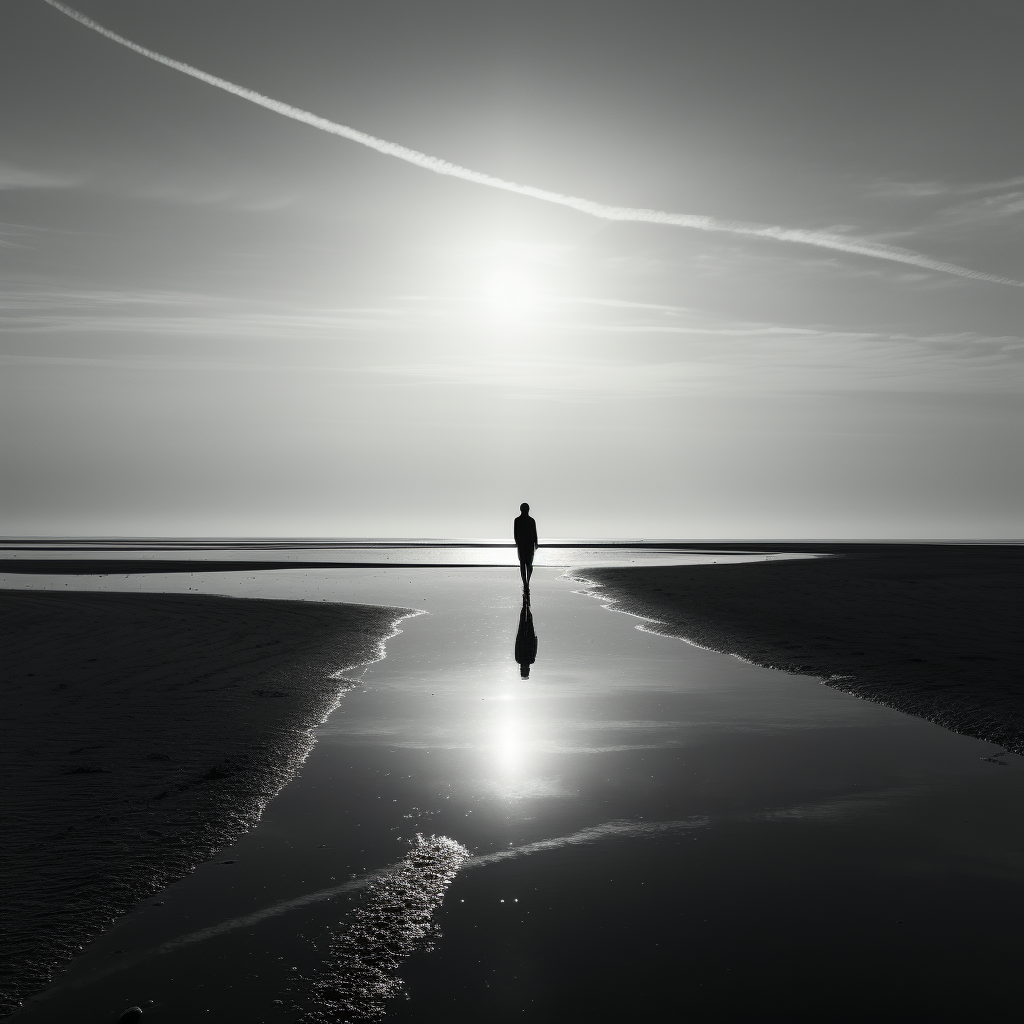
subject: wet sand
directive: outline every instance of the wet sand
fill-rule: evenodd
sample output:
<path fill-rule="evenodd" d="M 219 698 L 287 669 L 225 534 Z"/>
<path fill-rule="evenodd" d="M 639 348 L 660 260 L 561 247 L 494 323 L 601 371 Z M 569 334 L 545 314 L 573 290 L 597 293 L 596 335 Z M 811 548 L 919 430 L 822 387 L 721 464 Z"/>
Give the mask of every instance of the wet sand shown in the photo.
<path fill-rule="evenodd" d="M 5 936 L 1 995 L 7 1012 L 120 915 L 229 844 L 257 821 L 262 809 L 294 773 L 312 745 L 311 731 L 325 719 L 351 682 L 334 677 L 339 670 L 375 660 L 404 611 L 386 608 L 192 595 L 1 591 L 4 741 L 0 746 L 4 786 L 2 819 L 5 853 Z"/>
<path fill-rule="evenodd" d="M 712 650 L 738 655 L 754 664 L 819 677 L 829 685 L 972 736 L 1024 753 L 1024 547 L 987 545 L 792 545 L 787 548 L 827 556 L 810 560 L 671 567 L 598 568 L 581 573 L 620 609 L 657 621 L 651 628 Z"/>
<path fill-rule="evenodd" d="M 842 1010 L 857 1020 L 887 1012 L 912 1019 L 971 1019 L 980 1004 L 992 1018 L 1016 1012 L 1021 941 L 1004 916 L 1024 895 L 1023 760 L 992 746 L 824 686 L 637 629 L 636 619 L 610 612 L 552 569 L 537 569 L 532 602 L 539 652 L 527 680 L 513 658 L 521 607 L 515 570 L 377 570 L 277 571 L 258 578 L 214 574 L 152 578 L 147 585 L 239 589 L 427 609 L 430 614 L 410 619 L 321 728 L 304 767 L 267 807 L 256 829 L 117 922 L 16 1018 L 20 1022 L 102 1024 L 133 1004 L 145 1006 L 145 1021 L 243 1020 L 250 1022 L 364 1019 L 403 1022 L 556 1021 L 585 1019 L 820 1020 Z M 95 585 L 140 587 L 136 577 Z"/>

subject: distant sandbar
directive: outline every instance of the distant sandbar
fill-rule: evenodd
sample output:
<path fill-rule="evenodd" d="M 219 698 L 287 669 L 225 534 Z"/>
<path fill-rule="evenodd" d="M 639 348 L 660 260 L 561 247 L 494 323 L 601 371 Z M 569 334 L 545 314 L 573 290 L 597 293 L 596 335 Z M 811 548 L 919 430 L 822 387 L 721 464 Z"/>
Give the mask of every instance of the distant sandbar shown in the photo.
<path fill-rule="evenodd" d="M 791 544 L 788 551 L 811 551 L 831 557 L 718 565 L 586 569 L 580 575 L 602 586 L 620 609 L 657 620 L 654 629 L 717 651 L 735 654 L 759 665 L 820 677 L 830 685 L 1024 754 L 1024 547 L 1012 545 Z"/>

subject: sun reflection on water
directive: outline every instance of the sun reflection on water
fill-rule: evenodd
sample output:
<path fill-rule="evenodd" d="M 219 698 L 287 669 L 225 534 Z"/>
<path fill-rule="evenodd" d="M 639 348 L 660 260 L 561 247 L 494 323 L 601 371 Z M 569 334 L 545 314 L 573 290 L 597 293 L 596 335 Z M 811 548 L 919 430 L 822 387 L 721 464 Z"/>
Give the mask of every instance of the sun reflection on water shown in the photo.
<path fill-rule="evenodd" d="M 514 774 L 521 768 L 524 760 L 524 749 L 520 724 L 514 720 L 502 723 L 499 727 L 494 746 L 495 762 L 503 775 Z"/>

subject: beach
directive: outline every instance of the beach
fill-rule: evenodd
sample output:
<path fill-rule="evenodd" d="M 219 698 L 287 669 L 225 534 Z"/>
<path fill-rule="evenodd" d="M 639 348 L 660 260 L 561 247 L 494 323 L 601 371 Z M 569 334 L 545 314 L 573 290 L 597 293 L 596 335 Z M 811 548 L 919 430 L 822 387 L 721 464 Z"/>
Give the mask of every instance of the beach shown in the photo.
<path fill-rule="evenodd" d="M 20 0 L 3 6 L 0 185 L 0 1024 L 762 1024 L 1012 1021 L 1021 1010 L 1024 944 L 1013 910 L 1024 903 L 1024 249 L 1024 136 L 1018 130 L 1024 4 L 282 2 Z"/>
<path fill-rule="evenodd" d="M 8 1012 L 116 918 L 235 839 L 257 821 L 263 807 L 291 777 L 312 746 L 311 730 L 322 722 L 350 683 L 337 673 L 377 658 L 403 610 L 192 595 L 4 591 L 0 591 L 0 614 L 3 622 L 4 742 L 0 747 L 4 779 L 5 910 L 10 929 L 5 948 L 2 995 Z"/>
<path fill-rule="evenodd" d="M 843 559 L 772 561 L 712 564 L 740 554 L 721 548 L 664 554 L 687 564 L 631 568 L 647 551 L 621 551 L 616 567 L 537 568 L 530 611 L 537 644 L 527 677 L 515 659 L 524 616 L 517 571 L 511 566 L 441 566 L 429 551 L 418 565 L 302 566 L 89 575 L 24 573 L 5 607 L 46 650 L 24 664 L 38 722 L 11 755 L 25 802 L 26 842 L 16 851 L 26 905 L 40 894 L 50 909 L 32 920 L 35 945 L 60 966 L 47 986 L 43 969 L 24 976 L 36 989 L 13 1019 L 38 1024 L 108 1022 L 134 1004 L 148 1020 L 469 1022 L 658 1016 L 667 1004 L 699 1019 L 753 1019 L 767 1012 L 816 1021 L 841 991 L 850 1014 L 969 1015 L 982 993 L 988 1013 L 1012 1012 L 1020 942 L 999 925 L 1006 908 L 1024 895 L 1024 824 L 1016 810 L 1024 796 L 1024 757 L 794 672 L 773 670 L 680 640 L 662 626 L 620 612 L 638 576 L 664 588 L 668 576 L 831 569 Z M 55 945 L 75 927 L 83 950 Z M 59 741 L 46 739 L 49 720 L 64 722 Z M 75 705 L 68 702 L 78 681 L 91 680 Z"/>
<path fill-rule="evenodd" d="M 818 555 L 815 559 L 681 567 L 595 568 L 582 574 L 621 610 L 652 619 L 651 628 L 719 652 L 734 654 L 762 666 L 818 677 L 829 685 L 1019 752 L 1024 751 L 1024 549 L 1020 545 L 794 544 L 788 548 Z"/>

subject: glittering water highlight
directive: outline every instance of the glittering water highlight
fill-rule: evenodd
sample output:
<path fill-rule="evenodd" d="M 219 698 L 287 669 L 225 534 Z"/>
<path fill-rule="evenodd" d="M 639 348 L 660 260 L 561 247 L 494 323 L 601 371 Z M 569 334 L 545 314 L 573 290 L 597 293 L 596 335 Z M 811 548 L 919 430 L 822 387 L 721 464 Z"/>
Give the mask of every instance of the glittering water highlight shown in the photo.
<path fill-rule="evenodd" d="M 438 929 L 432 917 L 443 901 L 444 895 L 470 851 L 446 835 L 425 837 L 417 834 L 407 855 L 393 871 L 382 874 L 370 883 L 364 902 L 351 913 L 341 929 L 331 936 L 328 958 L 312 983 L 312 993 L 317 1005 L 302 1017 L 308 1021 L 348 1021 L 379 1020 L 385 1016 L 385 1002 L 402 992 L 402 983 L 394 974 L 404 959 L 419 949 L 429 949 Z"/>

